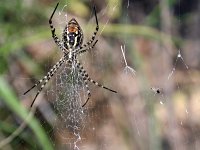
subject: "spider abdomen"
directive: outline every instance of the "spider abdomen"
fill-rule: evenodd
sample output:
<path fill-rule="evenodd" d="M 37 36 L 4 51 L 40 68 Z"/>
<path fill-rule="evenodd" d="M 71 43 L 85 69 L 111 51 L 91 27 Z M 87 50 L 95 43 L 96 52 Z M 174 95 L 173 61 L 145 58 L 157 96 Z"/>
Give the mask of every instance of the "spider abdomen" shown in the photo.
<path fill-rule="evenodd" d="M 69 49 L 70 48 L 77 48 L 81 46 L 83 41 L 83 35 L 82 30 L 79 25 L 77 21 L 73 18 L 68 22 L 68 23 L 64 30 L 63 35 L 63 41 L 65 48 Z"/>

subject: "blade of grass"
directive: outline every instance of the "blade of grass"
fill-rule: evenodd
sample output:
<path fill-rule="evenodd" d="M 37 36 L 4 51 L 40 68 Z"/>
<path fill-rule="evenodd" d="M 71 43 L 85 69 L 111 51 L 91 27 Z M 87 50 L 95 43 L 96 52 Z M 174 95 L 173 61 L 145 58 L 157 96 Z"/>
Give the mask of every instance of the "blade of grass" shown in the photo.
<path fill-rule="evenodd" d="M 19 101 L 9 85 L 6 81 L 2 75 L 0 78 L 0 95 L 2 99 L 7 105 L 10 109 L 24 120 L 26 120 L 26 119 L 29 114 L 24 107 L 20 105 Z M 33 130 L 37 138 L 41 145 L 42 149 L 47 150 L 53 150 L 52 146 L 47 136 L 39 123 L 36 119 L 32 118 L 32 120 L 28 122 L 27 123 L 29 127 Z"/>
<path fill-rule="evenodd" d="M 4 132 L 8 134 L 13 134 L 11 133 L 15 132 L 16 128 L 16 126 L 12 124 L 6 122 L 0 121 L 0 130 L 2 130 Z M 34 147 L 34 143 L 31 141 L 30 141 L 28 137 L 30 136 L 26 133 L 23 133 L 19 135 L 21 140 L 23 140 L 28 144 L 33 147 Z"/>

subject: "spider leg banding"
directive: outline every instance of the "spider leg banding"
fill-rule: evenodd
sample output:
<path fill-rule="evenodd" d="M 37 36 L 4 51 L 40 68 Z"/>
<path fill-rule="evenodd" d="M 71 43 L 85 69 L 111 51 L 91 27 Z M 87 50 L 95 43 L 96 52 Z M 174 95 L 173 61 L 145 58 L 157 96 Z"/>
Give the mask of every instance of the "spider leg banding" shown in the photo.
<path fill-rule="evenodd" d="M 86 71 L 86 69 L 85 71 L 83 67 L 80 63 L 80 61 L 79 63 L 77 59 L 75 64 L 78 69 L 84 81 L 85 85 L 87 89 L 88 97 L 87 101 L 81 106 L 84 107 L 88 101 L 91 95 L 90 94 L 89 88 L 87 82 L 88 81 L 89 81 L 94 84 L 100 87 L 115 93 L 117 93 L 117 92 L 100 84 L 97 82 L 91 79 Z"/>
<path fill-rule="evenodd" d="M 47 74 L 46 76 L 45 76 L 37 82 L 29 89 L 24 93 L 24 95 L 31 91 L 31 90 L 36 87 L 40 87 L 39 88 L 31 104 L 31 108 L 32 107 L 37 97 L 51 78 L 52 78 L 65 62 L 69 65 L 72 66 L 73 63 L 78 70 L 84 82 L 84 86 L 86 87 L 87 91 L 88 98 L 82 106 L 83 107 L 86 105 L 89 100 L 91 96 L 90 89 L 89 91 L 88 81 L 100 87 L 112 92 L 117 93 L 116 91 L 102 85 L 90 78 L 88 74 L 79 61 L 78 62 L 77 56 L 82 53 L 86 52 L 94 48 L 94 47 L 98 41 L 96 38 L 97 32 L 98 34 L 99 26 L 96 11 L 96 7 L 93 7 L 96 23 L 96 29 L 91 38 L 91 39 L 82 46 L 83 40 L 83 33 L 81 28 L 77 21 L 73 18 L 68 22 L 63 31 L 61 40 L 57 37 L 55 29 L 52 22 L 53 17 L 56 11 L 59 4 L 58 2 L 49 20 L 49 24 L 51 29 L 52 37 L 53 38 L 55 43 L 56 43 L 63 53 L 64 56 L 53 66 Z"/>
<path fill-rule="evenodd" d="M 57 71 L 62 65 L 66 60 L 65 61 L 66 55 L 60 59 L 50 70 L 47 74 L 46 76 L 45 76 L 41 79 L 29 89 L 24 93 L 24 95 L 31 91 L 31 90 L 41 84 L 42 84 L 40 87 L 40 88 L 37 92 L 34 99 L 33 100 L 32 105 L 31 103 L 31 108 L 34 103 L 37 97 L 44 87 L 48 82 L 54 75 Z"/>

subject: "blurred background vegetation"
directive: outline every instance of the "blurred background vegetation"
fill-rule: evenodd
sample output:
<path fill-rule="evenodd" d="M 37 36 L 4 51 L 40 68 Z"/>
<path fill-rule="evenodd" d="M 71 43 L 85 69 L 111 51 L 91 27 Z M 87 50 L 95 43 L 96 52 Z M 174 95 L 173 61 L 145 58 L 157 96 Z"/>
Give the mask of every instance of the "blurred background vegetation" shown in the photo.
<path fill-rule="evenodd" d="M 196 149 L 200 148 L 200 72 L 200 44 L 199 40 L 200 30 L 200 1 L 194 0 L 115 0 L 61 0 L 58 10 L 53 20 L 58 37 L 61 37 L 62 29 L 66 22 L 66 18 L 63 14 L 67 14 L 67 19 L 75 17 L 83 29 L 85 42 L 91 37 L 95 29 L 95 22 L 92 10 L 94 4 L 97 8 L 100 27 L 99 41 L 93 50 L 84 55 L 83 60 L 85 69 L 89 72 L 90 76 L 99 81 L 118 91 L 117 95 L 99 89 L 91 84 L 92 97 L 88 105 L 88 115 L 84 129 L 81 133 L 82 140 L 76 143 L 80 149 L 95 150 L 93 149 L 124 150 L 165 150 L 174 149 L 179 150 Z M 22 94 L 37 80 L 44 76 L 49 69 L 62 55 L 51 37 L 51 32 L 49 27 L 48 20 L 57 2 L 53 0 L 17 0 L 13 1 L 1 0 L 0 5 L 0 124 L 0 142 L 16 130 L 27 116 L 33 96 Z M 53 112 L 45 89 L 38 98 L 38 105 L 35 117 L 28 122 L 28 126 L 20 135 L 2 149 L 8 150 L 16 149 L 77 149 L 72 145 L 64 143 L 54 129 L 50 121 L 51 116 L 47 117 L 49 112 Z M 124 71 L 126 68 L 121 50 L 124 46 L 128 65 L 136 70 L 136 74 Z M 63 9 L 62 15 L 57 13 Z M 159 92 L 155 91 L 159 88 Z"/>

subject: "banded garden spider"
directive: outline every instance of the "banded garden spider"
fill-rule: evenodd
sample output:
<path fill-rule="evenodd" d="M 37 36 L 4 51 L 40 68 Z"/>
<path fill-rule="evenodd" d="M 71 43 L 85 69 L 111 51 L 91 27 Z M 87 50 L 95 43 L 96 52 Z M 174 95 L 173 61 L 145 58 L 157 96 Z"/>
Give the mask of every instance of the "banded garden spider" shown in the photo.
<path fill-rule="evenodd" d="M 96 23 L 96 30 L 93 34 L 92 38 L 86 43 L 82 46 L 83 40 L 83 34 L 82 30 L 77 21 L 73 18 L 70 20 L 64 29 L 62 36 L 62 40 L 59 39 L 55 33 L 55 29 L 52 23 L 52 19 L 59 4 L 58 2 L 49 20 L 49 24 L 51 29 L 52 35 L 53 38 L 55 42 L 62 51 L 63 52 L 63 56 L 50 70 L 47 74 L 46 76 L 45 76 L 37 82 L 29 89 L 24 93 L 24 95 L 26 94 L 34 88 L 39 86 L 40 84 L 40 87 L 35 96 L 32 103 L 31 102 L 31 107 L 32 107 L 37 97 L 48 82 L 54 75 L 57 71 L 64 63 L 68 63 L 70 65 L 75 64 L 80 74 L 83 79 L 85 87 L 86 87 L 87 91 L 88 98 L 82 106 L 83 107 L 86 105 L 91 96 L 90 89 L 89 91 L 88 81 L 100 87 L 115 93 L 117 93 L 117 92 L 100 84 L 92 79 L 90 77 L 86 71 L 80 63 L 77 58 L 77 54 L 83 53 L 94 48 L 94 47 L 98 41 L 99 40 L 95 40 L 97 33 L 99 29 L 98 21 L 96 13 L 96 9 L 94 6 L 93 10 L 95 15 Z"/>

